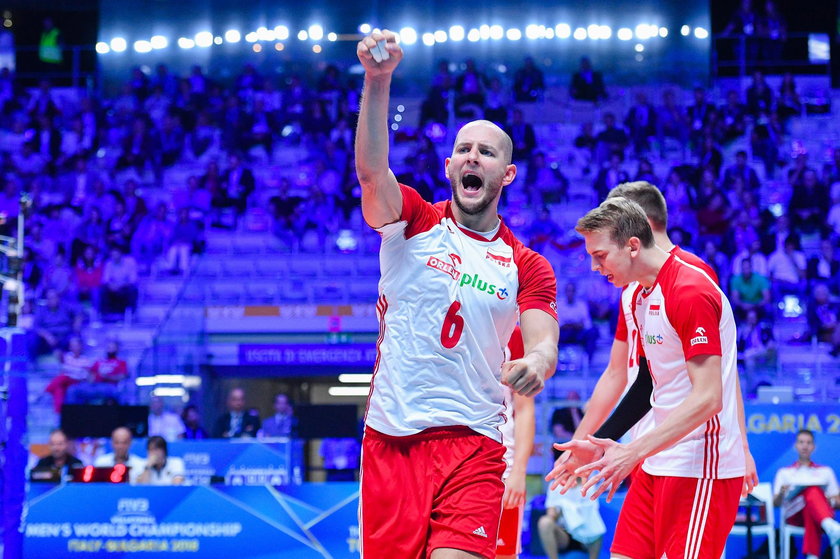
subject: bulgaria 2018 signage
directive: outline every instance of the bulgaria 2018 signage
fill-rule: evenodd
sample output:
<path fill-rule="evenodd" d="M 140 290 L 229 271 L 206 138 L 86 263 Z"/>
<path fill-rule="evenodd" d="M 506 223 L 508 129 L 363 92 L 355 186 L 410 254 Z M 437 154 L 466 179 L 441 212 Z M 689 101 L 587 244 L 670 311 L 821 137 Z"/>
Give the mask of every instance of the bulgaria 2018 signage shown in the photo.
<path fill-rule="evenodd" d="M 179 556 L 209 559 L 342 558 L 358 558 L 358 485 L 354 483 L 306 484 L 280 489 L 269 486 L 158 487 L 100 484 L 32 485 L 24 526 L 24 558 L 117 557 L 170 558 L 174 552 Z"/>

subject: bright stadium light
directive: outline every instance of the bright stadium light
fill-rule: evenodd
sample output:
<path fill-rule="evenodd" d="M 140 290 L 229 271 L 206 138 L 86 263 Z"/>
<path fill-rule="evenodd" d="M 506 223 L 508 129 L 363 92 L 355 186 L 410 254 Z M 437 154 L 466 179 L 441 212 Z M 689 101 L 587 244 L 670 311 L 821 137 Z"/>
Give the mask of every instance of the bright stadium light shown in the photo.
<path fill-rule="evenodd" d="M 490 39 L 495 40 L 501 40 L 504 36 L 504 28 L 500 25 L 492 25 L 489 29 L 489 35 Z"/>
<path fill-rule="evenodd" d="M 634 48 L 635 48 L 635 51 L 640 53 L 644 51 L 644 45 L 640 43 L 637 43 Z"/>
<path fill-rule="evenodd" d="M 133 47 L 136 52 L 141 53 L 146 53 L 151 52 L 152 46 L 150 42 L 145 40 L 138 40 L 133 43 Z"/>
<path fill-rule="evenodd" d="M 237 30 L 231 29 L 225 32 L 224 37 L 225 41 L 229 43 L 238 43 L 241 39 L 241 33 Z"/>
<path fill-rule="evenodd" d="M 180 48 L 185 49 L 191 49 L 195 46 L 195 42 L 191 39 L 183 37 L 179 38 L 177 43 Z"/>
<path fill-rule="evenodd" d="M 553 28 L 546 28 L 544 38 L 547 39 L 554 39 L 555 37 L 555 32 Z"/>
<path fill-rule="evenodd" d="M 660 38 L 666 38 L 668 35 L 668 29 L 665 27 L 660 27 L 659 30 L 659 34 Z"/>
<path fill-rule="evenodd" d="M 680 32 L 682 36 L 687 36 L 690 34 L 691 30 L 690 26 L 684 24 L 681 28 Z"/>
<path fill-rule="evenodd" d="M 417 33 L 415 29 L 411 27 L 403 27 L 399 32 L 401 42 L 407 45 L 412 45 L 416 43 L 418 37 Z"/>
<path fill-rule="evenodd" d="M 456 42 L 464 40 L 465 36 L 465 31 L 463 27 L 459 25 L 454 25 L 449 28 L 449 37 L 452 41 L 456 41 Z"/>
<path fill-rule="evenodd" d="M 436 43 L 435 42 L 434 34 L 432 33 L 426 32 L 428 33 L 423 33 L 422 37 L 422 41 L 424 45 L 428 46 L 432 46 Z"/>
<path fill-rule="evenodd" d="M 247 34 L 246 33 L 245 40 L 250 43 L 254 43 L 258 40 L 258 36 L 257 33 L 252 31 Z"/>
<path fill-rule="evenodd" d="M 215 36 L 213 40 L 213 43 L 216 45 L 220 45 L 224 42 L 222 37 L 220 36 Z"/>
<path fill-rule="evenodd" d="M 297 35 L 297 38 L 302 41 L 304 41 L 308 39 L 308 32 L 305 30 L 300 30 Z"/>
<path fill-rule="evenodd" d="M 277 40 L 283 41 L 288 39 L 290 35 L 290 32 L 287 26 L 283 25 L 277 25 L 274 29 L 275 36 Z"/>
<path fill-rule="evenodd" d="M 110 48 L 115 52 L 124 52 L 127 48 L 127 43 L 125 39 L 121 37 L 116 37 L 110 40 Z"/>
<path fill-rule="evenodd" d="M 273 29 L 271 31 L 265 27 L 261 27 L 257 29 L 257 36 L 260 41 L 273 41 L 276 39 L 276 35 Z"/>
<path fill-rule="evenodd" d="M 574 39 L 578 40 L 582 40 L 586 39 L 587 35 L 586 29 L 582 28 L 576 28 L 573 34 Z"/>
<path fill-rule="evenodd" d="M 600 25 L 599 28 L 601 39 L 607 39 L 611 38 L 612 34 L 612 28 L 606 25 Z"/>
<path fill-rule="evenodd" d="M 628 28 L 620 28 L 617 33 L 618 40 L 626 41 L 631 40 L 633 36 L 632 30 Z"/>
<path fill-rule="evenodd" d="M 327 34 L 327 40 L 331 42 L 333 42 L 337 41 L 338 36 L 335 32 L 331 32 Z"/>
<path fill-rule="evenodd" d="M 359 32 L 363 34 L 367 34 L 371 32 L 372 28 L 370 24 L 366 23 L 361 23 L 358 28 Z"/>
<path fill-rule="evenodd" d="M 555 26 L 555 33 L 558 39 L 567 39 L 571 36 L 572 32 L 571 28 L 568 24 L 560 23 Z"/>
<path fill-rule="evenodd" d="M 636 39 L 641 40 L 646 40 L 650 38 L 650 32 L 648 24 L 640 24 L 635 27 L 635 35 Z"/>
<path fill-rule="evenodd" d="M 308 32 L 310 39 L 315 41 L 319 41 L 323 39 L 324 33 L 322 26 L 317 24 L 309 26 Z"/>
<path fill-rule="evenodd" d="M 486 40 L 490 39 L 491 35 L 491 28 L 488 24 L 484 24 L 479 27 L 479 33 L 480 39 L 485 40 Z"/>
<path fill-rule="evenodd" d="M 592 24 L 587 27 L 587 35 L 589 39 L 595 40 L 602 39 L 601 34 L 600 25 Z"/>
<path fill-rule="evenodd" d="M 467 33 L 467 37 L 468 41 L 472 42 L 476 42 L 480 40 L 481 39 L 481 35 L 479 29 L 473 28 Z"/>
<path fill-rule="evenodd" d="M 517 28 L 510 28 L 506 31 L 505 35 L 507 39 L 513 41 L 519 41 L 522 37 L 522 32 Z"/>
<path fill-rule="evenodd" d="M 437 43 L 441 43 L 446 42 L 448 37 L 446 31 L 440 30 L 438 30 L 434 32 L 434 38 Z"/>
<path fill-rule="evenodd" d="M 370 391 L 370 386 L 333 386 L 328 389 L 329 396 L 361 397 L 367 397 Z"/>
<path fill-rule="evenodd" d="M 161 35 L 156 35 L 150 38 L 150 44 L 153 49 L 163 49 L 168 47 L 168 39 Z"/>
<path fill-rule="evenodd" d="M 194 39 L 195 41 L 195 45 L 199 47 L 208 47 L 212 45 L 213 41 L 213 34 L 208 31 L 204 31 L 196 34 Z"/>
<path fill-rule="evenodd" d="M 709 32 L 704 28 L 700 27 L 696 27 L 694 30 L 694 34 L 695 38 L 700 39 L 707 39 L 709 36 Z"/>
<path fill-rule="evenodd" d="M 532 24 L 528 24 L 525 29 L 525 34 L 526 38 L 533 40 L 544 38 L 545 34 L 545 27 L 540 25 Z"/>
<path fill-rule="evenodd" d="M 373 375 L 369 373 L 359 373 L 355 374 L 349 373 L 344 374 L 340 374 L 338 377 L 339 382 L 344 383 L 359 383 L 368 384 L 371 382 Z"/>
<path fill-rule="evenodd" d="M 96 47 L 95 48 L 97 53 L 102 54 L 107 54 L 111 49 L 109 45 L 105 42 L 100 41 L 96 43 Z"/>

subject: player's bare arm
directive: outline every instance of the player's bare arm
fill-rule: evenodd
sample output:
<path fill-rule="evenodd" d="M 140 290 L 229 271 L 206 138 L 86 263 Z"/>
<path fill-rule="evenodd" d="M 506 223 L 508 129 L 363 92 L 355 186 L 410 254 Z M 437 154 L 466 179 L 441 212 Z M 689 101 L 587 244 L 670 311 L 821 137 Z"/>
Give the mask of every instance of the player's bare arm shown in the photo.
<path fill-rule="evenodd" d="M 557 320 L 546 312 L 536 309 L 528 309 L 520 315 L 520 326 L 522 333 L 525 353 L 523 358 L 506 362 L 502 366 L 502 382 L 518 394 L 525 396 L 536 396 L 544 387 L 545 381 L 553 375 L 557 364 L 559 331 Z"/>
<path fill-rule="evenodd" d="M 563 494 L 574 486 L 576 479 L 575 470 L 600 458 L 602 454 L 601 449 L 587 440 L 587 435 L 593 434 L 603 423 L 618 402 L 627 385 L 628 342 L 614 339 L 611 350 L 609 363 L 599 379 L 587 406 L 586 411 L 573 437 L 574 441 L 559 441 L 554 444 L 555 449 L 564 451 L 555 463 L 555 467 L 548 474 L 545 479 L 552 482 L 552 490 L 561 485 Z"/>
<path fill-rule="evenodd" d="M 533 397 L 527 397 L 514 393 L 513 400 L 515 416 L 514 433 L 514 451 L 513 462 L 510 473 L 505 483 L 505 490 L 503 501 L 503 508 L 514 508 L 525 504 L 526 494 L 526 476 L 527 464 L 532 452 L 535 433 L 535 406 Z"/>
<path fill-rule="evenodd" d="M 589 490 L 603 481 L 591 495 L 593 500 L 605 491 L 609 491 L 607 499 L 610 500 L 625 477 L 630 474 L 635 466 L 644 459 L 674 444 L 722 410 L 723 403 L 721 357 L 714 355 L 701 355 L 686 360 L 688 374 L 692 385 L 691 391 L 682 404 L 672 411 L 666 420 L 645 435 L 626 445 L 621 444 L 609 439 L 597 439 L 590 436 L 591 441 L 604 449 L 604 456 L 599 460 L 576 470 L 579 475 L 586 477 L 598 470 L 597 474 L 591 476 L 582 488 L 583 494 L 587 494 Z"/>
<path fill-rule="evenodd" d="M 375 30 L 357 44 L 357 55 L 365 71 L 365 78 L 355 142 L 355 159 L 357 176 L 362 189 L 362 212 L 367 223 L 375 228 L 397 221 L 402 212 L 402 196 L 395 176 L 389 167 L 389 135 L 387 126 L 391 79 L 394 71 L 403 57 L 403 52 L 397 43 L 395 34 L 387 30 Z"/>
<path fill-rule="evenodd" d="M 737 410 L 739 425 L 745 458 L 745 464 L 746 468 L 742 493 L 742 498 L 751 492 L 758 485 L 759 481 L 756 464 L 749 448 L 744 406 L 739 375 L 735 375 L 737 395 L 736 394 Z"/>

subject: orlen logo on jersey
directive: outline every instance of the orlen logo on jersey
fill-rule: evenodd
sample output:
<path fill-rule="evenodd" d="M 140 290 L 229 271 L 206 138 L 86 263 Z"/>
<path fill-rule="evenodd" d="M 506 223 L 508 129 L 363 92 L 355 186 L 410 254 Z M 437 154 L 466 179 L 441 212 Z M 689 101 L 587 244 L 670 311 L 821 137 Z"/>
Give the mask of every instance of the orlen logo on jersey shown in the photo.
<path fill-rule="evenodd" d="M 664 343 L 664 339 L 662 335 L 655 335 L 645 334 L 645 340 L 647 344 L 652 345 L 660 345 Z"/>
<path fill-rule="evenodd" d="M 461 263 L 461 258 L 456 254 L 453 253 L 449 255 L 451 262 L 446 262 L 432 255 L 427 262 L 427 266 L 436 269 L 445 273 L 457 281 L 461 275 L 461 272 L 457 270 L 456 266 Z"/>
<path fill-rule="evenodd" d="M 690 340 L 690 345 L 692 346 L 703 343 L 708 343 L 708 339 L 705 335 L 705 328 L 699 327 L 695 330 L 698 335 Z"/>

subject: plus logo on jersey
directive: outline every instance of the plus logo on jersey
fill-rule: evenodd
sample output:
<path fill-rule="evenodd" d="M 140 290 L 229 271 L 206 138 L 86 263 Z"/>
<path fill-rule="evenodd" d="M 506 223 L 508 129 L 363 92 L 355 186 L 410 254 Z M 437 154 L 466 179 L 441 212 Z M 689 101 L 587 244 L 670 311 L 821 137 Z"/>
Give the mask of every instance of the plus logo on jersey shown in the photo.
<path fill-rule="evenodd" d="M 454 281 L 459 282 L 459 287 L 471 287 L 479 291 L 484 292 L 490 295 L 494 295 L 500 300 L 508 299 L 509 293 L 506 287 L 499 287 L 484 280 L 477 274 L 463 273 L 458 269 L 462 261 L 459 255 L 452 253 L 448 255 L 450 262 L 434 256 L 428 257 L 427 266 L 444 273 L 452 278 Z"/>
<path fill-rule="evenodd" d="M 705 335 L 706 328 L 701 327 L 697 327 L 695 333 L 699 334 L 690 340 L 690 345 L 692 346 L 700 344 L 708 343 L 708 339 Z"/>
<path fill-rule="evenodd" d="M 652 345 L 660 345 L 664 343 L 664 339 L 662 335 L 657 335 L 645 334 L 645 340 L 647 344 Z"/>

